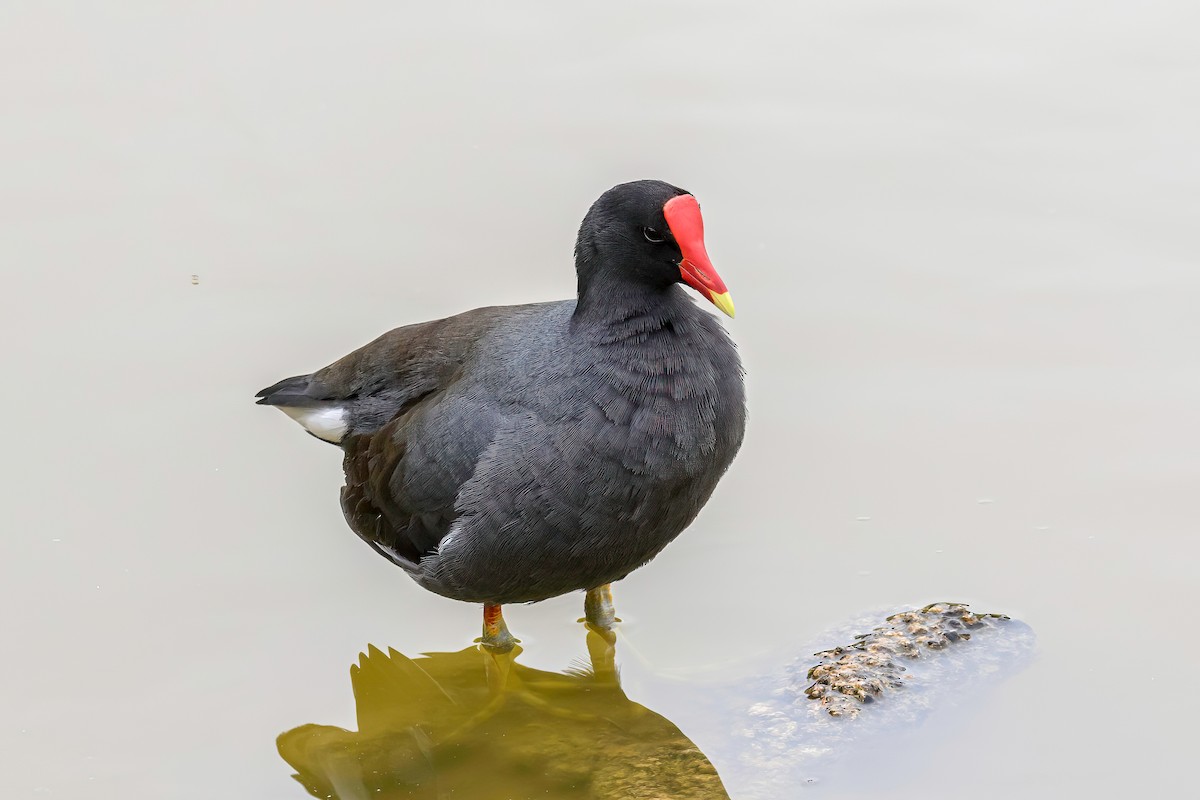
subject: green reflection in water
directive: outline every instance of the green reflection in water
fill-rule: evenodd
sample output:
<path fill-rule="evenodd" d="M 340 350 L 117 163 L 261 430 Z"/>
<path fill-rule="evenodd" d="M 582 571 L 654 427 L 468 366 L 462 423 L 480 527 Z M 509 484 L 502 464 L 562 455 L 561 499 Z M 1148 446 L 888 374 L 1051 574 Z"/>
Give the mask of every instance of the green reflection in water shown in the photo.
<path fill-rule="evenodd" d="M 372 645 L 350 672 L 357 708 L 358 732 L 310 723 L 278 737 L 279 754 L 298 772 L 294 777 L 315 797 L 360 800 L 371 798 L 462 798 L 472 800 L 515 800 L 519 798 L 728 798 L 715 769 L 699 749 L 667 719 L 628 699 L 619 685 L 612 642 L 592 631 L 587 640 L 592 667 L 560 674 L 530 668 L 516 662 L 520 647 L 506 654 L 487 653 L 475 647 L 452 653 L 435 653 L 411 659 L 392 649 L 385 653 Z"/>

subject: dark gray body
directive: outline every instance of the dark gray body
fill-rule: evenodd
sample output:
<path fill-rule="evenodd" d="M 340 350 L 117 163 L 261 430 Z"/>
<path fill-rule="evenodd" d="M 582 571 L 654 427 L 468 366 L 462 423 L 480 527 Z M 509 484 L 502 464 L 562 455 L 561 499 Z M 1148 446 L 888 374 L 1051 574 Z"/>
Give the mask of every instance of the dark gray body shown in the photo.
<path fill-rule="evenodd" d="M 617 307 L 576 309 L 576 300 L 521 306 L 479 309 L 443 320 L 397 329 L 315 374 L 281 382 L 260 394 L 267 405 L 344 408 L 348 429 L 344 437 L 346 483 L 341 496 L 346 518 L 357 534 L 428 589 L 458 600 L 497 603 L 534 601 L 615 581 L 652 558 L 694 519 L 734 457 L 742 441 L 745 413 L 741 366 L 734 347 L 717 319 L 697 307 L 678 285 L 640 297 L 627 295 Z"/>

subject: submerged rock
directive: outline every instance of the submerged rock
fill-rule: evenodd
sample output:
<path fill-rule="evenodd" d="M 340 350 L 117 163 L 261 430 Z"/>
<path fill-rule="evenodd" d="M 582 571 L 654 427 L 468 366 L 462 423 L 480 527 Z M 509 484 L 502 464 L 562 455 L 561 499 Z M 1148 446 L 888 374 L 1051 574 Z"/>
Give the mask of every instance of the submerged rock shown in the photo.
<path fill-rule="evenodd" d="M 922 758 L 905 758 L 906 747 L 922 753 L 935 746 L 940 733 L 926 724 L 934 712 L 967 707 L 982 693 L 1022 670 L 1033 657 L 1036 639 L 1028 625 L 1002 614 L 980 614 L 959 603 L 936 603 L 917 609 L 869 616 L 827 632 L 805 650 L 815 655 L 798 657 L 777 670 L 733 685 L 716 712 L 724 718 L 729 743 L 708 752 L 727 784 L 746 800 L 789 797 L 793 788 L 847 777 L 868 758 L 874 772 L 917 770 Z"/>
<path fill-rule="evenodd" d="M 865 634 L 856 635 L 854 643 L 813 654 L 821 660 L 807 671 L 806 677 L 815 682 L 804 691 L 807 697 L 818 702 L 833 716 L 857 716 L 864 704 L 872 702 L 886 691 L 903 687 L 906 668 L 898 661 L 922 658 L 922 653 L 936 652 L 954 644 L 970 641 L 973 631 L 1010 621 L 1009 616 L 998 614 L 973 614 L 964 603 L 933 603 L 918 610 L 898 612 L 886 618 L 886 623 Z"/>

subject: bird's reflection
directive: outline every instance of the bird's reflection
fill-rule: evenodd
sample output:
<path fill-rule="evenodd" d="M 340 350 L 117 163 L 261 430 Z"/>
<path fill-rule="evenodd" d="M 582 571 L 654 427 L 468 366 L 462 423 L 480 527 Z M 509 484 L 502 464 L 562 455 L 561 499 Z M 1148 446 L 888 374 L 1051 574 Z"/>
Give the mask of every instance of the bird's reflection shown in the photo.
<path fill-rule="evenodd" d="M 702 752 L 667 719 L 628 699 L 620 687 L 611 639 L 590 630 L 587 641 L 591 666 L 561 674 L 534 669 L 518 663 L 519 647 L 504 655 L 474 647 L 457 652 L 431 654 L 412 659 L 394 650 L 370 649 L 350 671 L 357 708 L 358 732 L 310 723 L 287 732 L 278 738 L 279 753 L 298 773 L 294 776 L 314 797 L 353 800 L 372 798 L 463 798 L 469 800 L 527 798 L 728 798 L 715 769 Z"/>

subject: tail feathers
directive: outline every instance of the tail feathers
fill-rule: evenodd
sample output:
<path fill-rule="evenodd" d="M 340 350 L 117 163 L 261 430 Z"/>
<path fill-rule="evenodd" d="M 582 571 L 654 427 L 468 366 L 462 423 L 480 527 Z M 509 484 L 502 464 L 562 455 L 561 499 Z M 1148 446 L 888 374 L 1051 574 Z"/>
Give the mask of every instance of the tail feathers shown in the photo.
<path fill-rule="evenodd" d="M 257 404 L 276 407 L 297 422 L 314 436 L 327 442 L 340 443 L 348 431 L 350 416 L 344 403 L 337 400 L 322 397 L 321 387 L 313 382 L 311 374 L 286 379 L 257 393 Z"/>
<path fill-rule="evenodd" d="M 266 405 L 300 407 L 308 407 L 323 404 L 322 400 L 313 396 L 311 392 L 312 384 L 312 375 L 302 375 L 288 378 L 262 390 L 256 394 L 257 404 Z"/>

